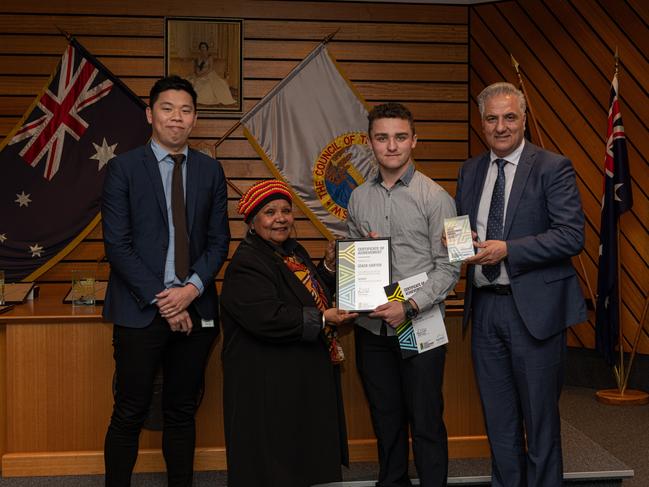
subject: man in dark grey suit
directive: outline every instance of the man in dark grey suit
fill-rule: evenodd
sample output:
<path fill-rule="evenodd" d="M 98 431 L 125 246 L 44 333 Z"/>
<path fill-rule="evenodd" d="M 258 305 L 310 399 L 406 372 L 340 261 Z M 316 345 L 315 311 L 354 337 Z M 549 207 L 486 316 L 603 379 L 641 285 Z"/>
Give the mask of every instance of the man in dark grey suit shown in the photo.
<path fill-rule="evenodd" d="M 485 88 L 478 98 L 483 130 L 490 151 L 465 162 L 459 174 L 456 197 L 458 215 L 469 214 L 478 254 L 466 260 L 468 265 L 464 318 L 464 326 L 472 319 L 472 352 L 492 455 L 492 486 L 497 487 L 556 487 L 562 484 L 562 458 L 558 402 L 562 386 L 566 351 L 566 327 L 587 319 L 584 299 L 570 258 L 580 252 L 584 243 L 584 216 L 571 162 L 566 158 L 535 146 L 524 139 L 526 105 L 524 95 L 510 83 L 496 83 Z"/>
<path fill-rule="evenodd" d="M 164 422 L 162 445 L 168 473 L 168 486 L 185 487 L 192 484 L 195 437 L 194 415 L 209 353 L 218 332 L 218 301 L 214 279 L 227 256 L 229 241 L 226 183 L 221 165 L 213 159 L 188 147 L 187 140 L 196 122 L 196 93 L 188 81 L 174 75 L 157 81 L 151 89 L 147 117 L 153 131 L 150 143 L 115 158 L 109 162 L 104 188 L 102 207 L 104 242 L 111 269 L 103 316 L 114 323 L 113 340 L 116 369 L 116 390 L 114 407 L 105 442 L 106 486 L 129 486 L 138 451 L 138 437 L 150 403 L 155 375 L 159 366 L 163 368 L 164 381 L 162 403 Z"/>

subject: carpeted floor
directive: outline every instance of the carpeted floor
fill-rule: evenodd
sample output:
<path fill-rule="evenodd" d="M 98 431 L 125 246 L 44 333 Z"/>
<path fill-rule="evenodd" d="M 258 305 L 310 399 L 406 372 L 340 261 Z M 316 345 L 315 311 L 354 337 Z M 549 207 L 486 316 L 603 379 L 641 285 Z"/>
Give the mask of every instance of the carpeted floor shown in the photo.
<path fill-rule="evenodd" d="M 566 387 L 563 392 L 560 405 L 563 420 L 580 431 L 620 460 L 635 472 L 634 478 L 626 480 L 622 483 L 622 487 L 649 487 L 649 406 L 612 406 L 601 404 L 595 400 L 593 389 Z M 583 453 L 588 456 L 588 451 Z"/>
<path fill-rule="evenodd" d="M 594 397 L 594 390 L 574 387 L 566 387 L 562 396 L 561 411 L 563 420 L 565 459 L 565 472 L 572 473 L 592 469 L 593 465 L 608 469 L 633 469 L 636 477 L 622 481 L 622 487 L 649 487 L 649 406 L 625 407 L 616 407 L 599 404 Z M 76 476 L 72 477 L 43 477 L 0 479 L 0 487 L 103 487 L 103 476 Z M 450 477 L 471 476 L 482 477 L 489 474 L 489 461 L 485 459 L 451 460 L 449 467 Z M 353 464 L 351 469 L 344 471 L 344 479 L 353 485 L 356 481 L 376 478 L 377 467 L 374 463 Z M 194 487 L 225 487 L 228 477 L 225 472 L 196 472 Z M 160 487 L 166 485 L 164 474 L 136 474 L 133 480 L 132 487 Z M 582 486 L 608 487 L 621 484 L 602 481 L 578 483 Z M 472 485 L 484 485 L 484 481 Z"/>

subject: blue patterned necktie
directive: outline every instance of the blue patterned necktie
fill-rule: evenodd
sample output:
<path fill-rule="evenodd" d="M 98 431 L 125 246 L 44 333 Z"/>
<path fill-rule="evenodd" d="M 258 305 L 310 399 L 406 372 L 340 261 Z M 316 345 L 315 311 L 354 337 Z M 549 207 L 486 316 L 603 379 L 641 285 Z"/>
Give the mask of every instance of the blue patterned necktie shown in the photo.
<path fill-rule="evenodd" d="M 486 234 L 486 240 L 502 240 L 503 236 L 505 198 L 505 180 L 504 165 L 508 162 L 503 159 L 497 159 L 494 161 L 498 166 L 498 172 L 493 191 L 488 216 Z M 493 265 L 482 265 L 482 274 L 491 282 L 498 278 L 501 268 L 500 263 Z"/>

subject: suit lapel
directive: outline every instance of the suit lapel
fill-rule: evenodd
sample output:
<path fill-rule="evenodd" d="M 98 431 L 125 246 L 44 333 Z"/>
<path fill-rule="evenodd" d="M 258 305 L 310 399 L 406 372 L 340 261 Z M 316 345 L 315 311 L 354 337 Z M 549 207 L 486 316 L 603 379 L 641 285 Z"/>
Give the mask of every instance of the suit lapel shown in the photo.
<path fill-rule="evenodd" d="M 505 223 L 503 231 L 503 238 L 506 239 L 509 233 L 512 224 L 513 218 L 519 204 L 536 157 L 536 148 L 531 143 L 526 142 L 517 167 L 509 197 L 506 214 Z"/>
<path fill-rule="evenodd" d="M 149 143 L 144 148 L 144 158 L 143 162 L 150 178 L 159 207 L 166 225 L 169 226 L 166 200 L 158 163 L 152 150 Z"/>
<path fill-rule="evenodd" d="M 186 175 L 186 188 L 185 193 L 188 234 L 191 235 L 198 196 L 198 192 L 200 173 L 200 167 L 199 162 L 197 159 L 198 156 L 196 152 L 190 149 L 188 152 Z"/>
<path fill-rule="evenodd" d="M 490 154 L 488 151 L 478 163 L 476 175 L 474 182 L 475 186 L 471 192 L 473 200 L 470 212 L 470 218 L 471 226 L 474 230 L 477 226 L 477 216 L 484 186 L 490 159 Z"/>

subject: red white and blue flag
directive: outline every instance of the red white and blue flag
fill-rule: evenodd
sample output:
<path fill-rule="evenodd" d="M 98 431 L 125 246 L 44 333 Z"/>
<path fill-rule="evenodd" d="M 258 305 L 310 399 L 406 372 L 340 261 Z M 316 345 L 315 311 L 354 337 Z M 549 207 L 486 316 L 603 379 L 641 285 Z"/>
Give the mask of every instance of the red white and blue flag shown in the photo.
<path fill-rule="evenodd" d="M 625 133 L 621 115 L 618 94 L 618 81 L 616 73 L 613 79 L 611 87 L 606 146 L 604 184 L 601 215 L 599 258 L 598 291 L 596 314 L 596 348 L 605 358 L 610 365 L 614 362 L 615 349 L 618 344 L 620 322 L 619 318 L 618 245 L 618 227 L 620 215 L 632 208 L 633 202 Z"/>
<path fill-rule="evenodd" d="M 8 282 L 35 277 L 36 272 L 61 257 L 70 244 L 92 228 L 99 218 L 99 208 L 106 163 L 114 156 L 145 143 L 151 132 L 145 116 L 145 104 L 73 39 L 67 47 L 54 74 L 22 119 L 0 145 L 0 269 L 5 270 Z"/>

